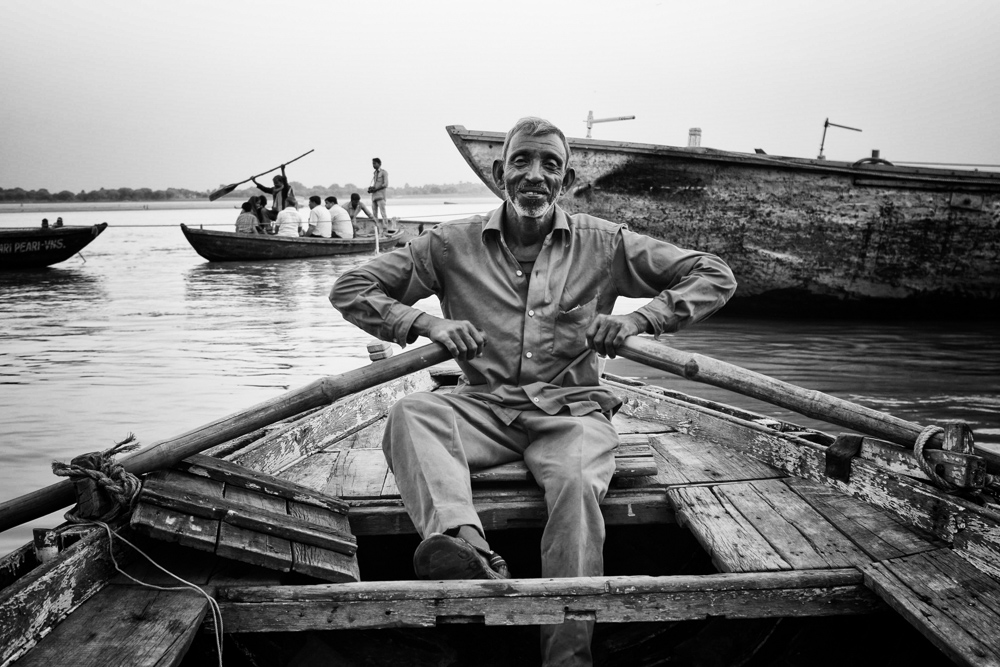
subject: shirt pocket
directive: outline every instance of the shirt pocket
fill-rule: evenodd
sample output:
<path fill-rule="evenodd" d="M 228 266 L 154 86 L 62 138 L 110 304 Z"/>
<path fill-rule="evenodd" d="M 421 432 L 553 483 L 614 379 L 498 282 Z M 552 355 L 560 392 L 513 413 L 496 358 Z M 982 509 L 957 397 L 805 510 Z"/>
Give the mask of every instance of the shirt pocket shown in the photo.
<path fill-rule="evenodd" d="M 588 302 L 565 309 L 561 306 L 555 318 L 552 353 L 559 357 L 573 358 L 578 356 L 587 349 L 586 334 L 587 329 L 596 315 L 597 305 L 597 298 L 596 296 Z"/>

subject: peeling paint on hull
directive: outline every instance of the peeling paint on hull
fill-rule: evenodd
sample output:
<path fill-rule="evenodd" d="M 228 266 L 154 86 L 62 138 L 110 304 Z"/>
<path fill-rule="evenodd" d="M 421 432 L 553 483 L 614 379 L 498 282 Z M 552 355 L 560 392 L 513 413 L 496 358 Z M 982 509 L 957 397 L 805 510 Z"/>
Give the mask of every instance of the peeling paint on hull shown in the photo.
<path fill-rule="evenodd" d="M 626 223 L 632 229 L 682 246 L 715 253 L 732 266 L 740 287 L 727 309 L 754 312 L 795 308 L 800 315 L 804 304 L 823 313 L 843 312 L 932 315 L 947 313 L 991 317 L 1000 299 L 1000 173 L 959 170 L 925 169 L 833 162 L 615 142 L 570 139 L 577 182 L 559 201 L 565 209 Z M 463 156 L 481 179 L 499 195 L 489 169 L 501 150 L 504 134 L 447 128 Z"/>

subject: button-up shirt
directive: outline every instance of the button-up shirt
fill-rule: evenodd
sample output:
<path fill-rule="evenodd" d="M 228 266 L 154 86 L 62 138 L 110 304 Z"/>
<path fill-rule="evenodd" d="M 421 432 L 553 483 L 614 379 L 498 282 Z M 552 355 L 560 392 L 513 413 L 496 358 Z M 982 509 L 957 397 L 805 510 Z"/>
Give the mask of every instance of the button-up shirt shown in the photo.
<path fill-rule="evenodd" d="M 553 415 L 566 408 L 574 416 L 599 410 L 610 415 L 620 406 L 620 400 L 600 384 L 596 352 L 587 347 L 585 332 L 597 314 L 610 314 L 618 297 L 653 299 L 637 310 L 649 322 L 647 333 L 671 332 L 703 319 L 722 306 L 737 286 L 729 267 L 715 255 L 684 249 L 628 230 L 625 226 L 582 214 L 569 215 L 556 206 L 554 225 L 533 265 L 526 272 L 505 243 L 502 224 L 505 204 L 491 214 L 436 225 L 403 247 L 345 273 L 336 283 L 329 298 L 346 319 L 374 336 L 405 346 L 417 338 L 410 328 L 421 312 L 410 305 L 433 294 L 439 297 L 445 318 L 469 321 L 486 334 L 483 356 L 458 362 L 465 376 L 459 391 L 478 394 L 509 424 L 520 410 L 539 409 Z"/>

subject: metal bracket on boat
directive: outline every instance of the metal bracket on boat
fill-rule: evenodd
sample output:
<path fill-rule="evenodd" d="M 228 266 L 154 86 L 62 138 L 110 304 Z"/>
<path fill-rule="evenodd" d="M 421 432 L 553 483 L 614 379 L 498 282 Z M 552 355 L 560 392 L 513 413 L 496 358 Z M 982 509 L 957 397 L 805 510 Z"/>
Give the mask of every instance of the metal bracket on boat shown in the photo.
<path fill-rule="evenodd" d="M 837 436 L 835 442 L 826 449 L 826 459 L 825 472 L 827 476 L 846 483 L 850 482 L 851 460 L 859 454 L 864 436 L 842 433 Z"/>

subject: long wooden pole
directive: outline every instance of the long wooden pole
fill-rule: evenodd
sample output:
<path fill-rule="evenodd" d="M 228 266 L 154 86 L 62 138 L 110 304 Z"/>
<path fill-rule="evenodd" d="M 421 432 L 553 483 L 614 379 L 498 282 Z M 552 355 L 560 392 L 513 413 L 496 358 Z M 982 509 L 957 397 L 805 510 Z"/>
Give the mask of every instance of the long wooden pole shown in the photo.
<path fill-rule="evenodd" d="M 280 420 L 290 417 L 312 408 L 328 404 L 344 397 L 448 360 L 451 356 L 443 346 L 435 343 L 411 350 L 377 363 L 334 376 L 328 376 L 237 413 L 210 423 L 176 437 L 153 444 L 122 461 L 125 470 L 138 475 L 172 465 L 187 457 Z M 0 532 L 66 507 L 75 501 L 75 492 L 71 480 L 65 480 L 0 504 Z"/>
<path fill-rule="evenodd" d="M 684 352 L 649 339 L 630 337 L 618 350 L 619 356 L 692 380 L 726 389 L 780 406 L 815 419 L 843 426 L 910 448 L 923 430 L 922 426 L 864 406 L 814 390 L 805 389 L 738 366 L 699 354 Z M 998 468 L 1000 457 L 979 448 L 977 454 L 984 457 L 991 472 Z M 928 441 L 926 448 L 940 448 L 944 439 L 939 432 Z"/>

